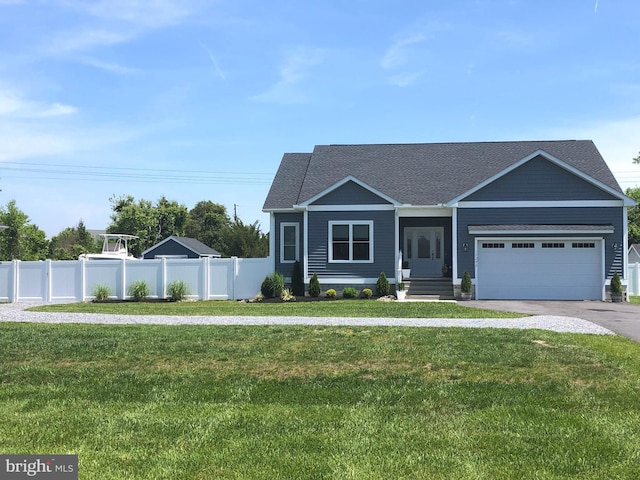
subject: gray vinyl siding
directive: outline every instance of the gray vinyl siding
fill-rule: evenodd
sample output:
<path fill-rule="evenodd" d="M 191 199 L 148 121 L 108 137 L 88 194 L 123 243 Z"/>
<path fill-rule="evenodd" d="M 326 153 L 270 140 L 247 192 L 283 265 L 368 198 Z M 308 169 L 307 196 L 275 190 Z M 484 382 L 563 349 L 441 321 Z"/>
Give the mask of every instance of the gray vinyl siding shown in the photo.
<path fill-rule="evenodd" d="M 394 230 L 395 214 L 393 210 L 383 211 L 331 212 L 308 212 L 308 275 L 315 273 L 320 277 L 336 277 L 345 278 L 345 282 L 350 278 L 377 278 L 383 270 L 388 279 L 395 278 L 395 245 Z M 328 231 L 329 221 L 373 221 L 374 253 L 374 263 L 328 263 L 328 257 L 329 248 Z"/>
<path fill-rule="evenodd" d="M 622 276 L 623 249 L 623 218 L 622 207 L 600 207 L 596 208 L 499 208 L 492 209 L 468 208 L 458 209 L 458 225 L 457 230 L 458 252 L 458 279 L 466 269 L 475 278 L 475 249 L 474 241 L 477 236 L 468 234 L 468 225 L 530 224 L 561 225 L 575 224 L 594 225 L 614 225 L 614 234 L 583 235 L 587 237 L 602 237 L 605 241 L 605 271 L 609 277 L 616 271 Z M 581 235 L 568 232 L 554 236 L 563 237 L 577 237 Z M 465 242 L 469 244 L 468 252 L 463 251 L 462 246 Z M 617 251 L 613 252 L 612 243 L 618 243 Z M 536 237 L 528 233 L 520 236 L 527 237 Z M 514 237 L 518 235 L 509 234 L 504 236 Z M 549 237 L 554 235 L 536 235 L 538 236 Z"/>
<path fill-rule="evenodd" d="M 352 181 L 349 181 L 315 201 L 313 205 L 366 205 L 389 204 L 389 202 Z"/>
<path fill-rule="evenodd" d="M 605 191 L 551 162 L 539 156 L 531 160 L 518 168 L 499 178 L 483 188 L 465 198 L 464 201 L 525 201 L 548 200 L 613 200 L 618 199 Z"/>
<path fill-rule="evenodd" d="M 302 213 L 275 213 L 275 232 L 271 232 L 275 237 L 275 270 L 281 273 L 285 276 L 290 276 L 293 267 L 293 263 L 282 263 L 280 258 L 281 248 L 281 240 L 280 236 L 281 232 L 281 223 L 299 223 L 298 237 L 299 259 L 301 263 L 304 257 L 303 232 L 304 228 L 303 222 L 304 218 Z"/>
<path fill-rule="evenodd" d="M 188 258 L 199 258 L 198 254 L 192 250 L 185 247 L 174 241 L 168 241 L 160 245 L 159 245 L 152 250 L 148 251 L 144 256 L 145 259 L 153 259 L 157 256 L 173 256 L 184 255 Z"/>

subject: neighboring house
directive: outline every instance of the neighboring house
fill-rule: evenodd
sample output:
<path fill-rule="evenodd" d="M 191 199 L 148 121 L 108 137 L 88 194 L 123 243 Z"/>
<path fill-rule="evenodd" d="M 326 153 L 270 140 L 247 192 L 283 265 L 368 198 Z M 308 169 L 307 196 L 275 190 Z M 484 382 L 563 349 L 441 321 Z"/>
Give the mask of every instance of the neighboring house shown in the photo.
<path fill-rule="evenodd" d="M 323 285 L 374 285 L 381 271 L 394 283 L 398 277 L 399 261 L 409 263 L 411 279 L 441 277 L 448 268 L 457 292 L 464 271 L 470 271 L 477 299 L 603 299 L 611 276 L 617 271 L 623 279 L 627 273 L 627 209 L 636 202 L 625 196 L 593 142 L 573 140 L 423 144 L 345 145 L 319 145 L 310 153 L 285 153 L 262 210 L 271 214 L 270 248 L 275 270 L 289 276 L 294 262 L 300 260 L 306 283 L 315 272 Z"/>
<path fill-rule="evenodd" d="M 204 244 L 198 240 L 187 237 L 171 236 L 142 252 L 142 259 L 167 258 L 199 258 L 206 257 L 221 258 L 220 253 Z"/>
<path fill-rule="evenodd" d="M 640 263 L 640 244 L 632 244 L 629 249 L 628 256 L 628 262 L 631 263 Z"/>

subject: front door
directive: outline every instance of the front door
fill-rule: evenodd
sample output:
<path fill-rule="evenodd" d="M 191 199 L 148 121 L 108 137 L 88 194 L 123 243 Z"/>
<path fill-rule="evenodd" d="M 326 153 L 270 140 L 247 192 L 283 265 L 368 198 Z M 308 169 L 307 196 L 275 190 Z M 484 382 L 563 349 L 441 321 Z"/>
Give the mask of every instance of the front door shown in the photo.
<path fill-rule="evenodd" d="M 440 276 L 442 268 L 444 264 L 444 252 L 443 248 L 444 229 L 441 227 L 412 227 L 410 228 L 405 228 L 404 241 L 403 260 L 408 261 L 411 272 L 411 277 L 419 277 Z"/>

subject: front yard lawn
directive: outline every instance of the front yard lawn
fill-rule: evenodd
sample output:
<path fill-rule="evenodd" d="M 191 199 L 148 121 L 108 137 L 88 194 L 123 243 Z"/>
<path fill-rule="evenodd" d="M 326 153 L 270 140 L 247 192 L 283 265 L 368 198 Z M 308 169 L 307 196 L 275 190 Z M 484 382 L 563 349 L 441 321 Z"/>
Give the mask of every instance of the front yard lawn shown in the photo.
<path fill-rule="evenodd" d="M 275 303 L 263 302 L 247 303 L 232 301 L 159 302 L 140 302 L 51 304 L 28 309 L 34 311 L 119 314 L 146 315 L 217 316 L 297 316 L 320 317 L 364 317 L 413 318 L 510 318 L 528 316 L 524 314 L 503 312 L 466 307 L 453 302 L 383 302 L 372 300 L 335 300 L 331 301 Z"/>
<path fill-rule="evenodd" d="M 640 345 L 622 337 L 554 333 L 538 330 L 279 326 L 202 326 L 68 325 L 4 323 L 0 325 L 0 450 L 4 453 L 78 453 L 80 479 L 330 479 L 513 479 L 637 479 L 640 472 Z"/>

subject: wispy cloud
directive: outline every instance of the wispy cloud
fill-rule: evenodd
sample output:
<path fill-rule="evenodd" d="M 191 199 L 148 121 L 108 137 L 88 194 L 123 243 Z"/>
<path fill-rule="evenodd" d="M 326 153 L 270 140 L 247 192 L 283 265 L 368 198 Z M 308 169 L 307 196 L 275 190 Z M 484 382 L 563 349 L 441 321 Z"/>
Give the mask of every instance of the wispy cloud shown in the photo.
<path fill-rule="evenodd" d="M 55 55 L 64 55 L 77 53 L 81 53 L 93 50 L 99 47 L 107 47 L 123 43 L 128 41 L 134 37 L 133 32 L 116 31 L 99 28 L 93 29 L 86 29 L 64 32 L 58 34 L 53 37 L 46 48 L 46 52 Z"/>
<path fill-rule="evenodd" d="M 208 56 L 213 66 L 214 71 L 217 76 L 223 80 L 227 79 L 226 78 L 226 74 L 221 69 L 215 57 L 212 52 L 204 43 L 200 42 L 200 46 L 204 49 Z"/>
<path fill-rule="evenodd" d="M 56 102 L 50 103 L 26 100 L 20 95 L 14 92 L 7 90 L 0 90 L 0 117 L 9 118 L 37 118 L 54 117 L 75 114 L 78 108 L 71 106 Z"/>
<path fill-rule="evenodd" d="M 409 57 L 410 46 L 422 43 L 427 40 L 427 36 L 421 33 L 402 38 L 394 43 L 385 53 L 380 63 L 381 67 L 385 69 L 389 69 L 401 66 L 405 64 Z"/>
<path fill-rule="evenodd" d="M 399 87 L 407 87 L 413 85 L 419 78 L 423 76 L 424 72 L 413 72 L 409 73 L 393 75 L 389 80 L 392 85 Z"/>
<path fill-rule="evenodd" d="M 318 48 L 302 47 L 297 49 L 284 60 L 279 72 L 279 80 L 264 92 L 258 95 L 251 97 L 251 99 L 259 102 L 291 104 L 296 103 L 303 103 L 309 100 L 300 85 L 303 81 L 311 75 L 312 68 L 323 63 L 325 56 L 325 50 Z"/>

